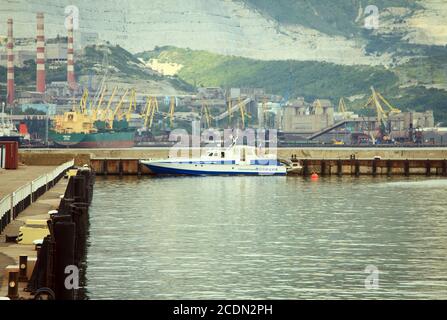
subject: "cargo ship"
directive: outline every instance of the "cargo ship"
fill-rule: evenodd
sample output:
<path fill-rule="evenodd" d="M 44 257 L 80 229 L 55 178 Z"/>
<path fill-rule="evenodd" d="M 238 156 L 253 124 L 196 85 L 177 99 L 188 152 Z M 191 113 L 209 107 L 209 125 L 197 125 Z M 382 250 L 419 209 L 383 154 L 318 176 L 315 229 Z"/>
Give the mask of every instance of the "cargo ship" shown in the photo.
<path fill-rule="evenodd" d="M 105 121 L 97 121 L 90 115 L 77 112 L 66 112 L 62 115 L 56 116 L 54 120 L 54 126 L 49 132 L 49 138 L 57 147 L 70 148 L 130 148 L 134 146 L 135 134 L 135 130 L 128 127 L 126 120 L 115 120 L 109 123 Z"/>

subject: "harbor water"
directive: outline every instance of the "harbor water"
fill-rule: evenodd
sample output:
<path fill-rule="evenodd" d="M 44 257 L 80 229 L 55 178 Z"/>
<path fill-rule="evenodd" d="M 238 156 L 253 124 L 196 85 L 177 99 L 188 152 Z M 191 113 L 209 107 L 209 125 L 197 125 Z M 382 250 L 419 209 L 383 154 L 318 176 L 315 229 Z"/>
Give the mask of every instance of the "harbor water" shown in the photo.
<path fill-rule="evenodd" d="M 297 177 L 187 177 L 177 178 L 97 177 L 90 213 L 90 230 L 86 277 L 86 291 L 89 299 L 354 299 L 378 298 L 389 299 L 447 299 L 447 180 L 420 178 L 369 178 L 333 177 L 312 181 Z"/>

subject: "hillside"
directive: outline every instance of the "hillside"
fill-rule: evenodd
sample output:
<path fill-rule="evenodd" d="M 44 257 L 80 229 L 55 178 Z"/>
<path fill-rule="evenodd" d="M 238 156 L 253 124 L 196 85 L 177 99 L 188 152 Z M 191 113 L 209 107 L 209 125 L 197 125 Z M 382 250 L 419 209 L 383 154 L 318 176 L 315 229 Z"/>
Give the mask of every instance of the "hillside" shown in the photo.
<path fill-rule="evenodd" d="M 87 86 L 90 76 L 97 85 L 101 81 L 107 69 L 107 82 L 122 87 L 136 87 L 139 92 L 155 94 L 178 94 L 193 91 L 193 87 L 175 77 L 169 77 L 163 76 L 146 68 L 144 64 L 130 53 L 119 46 L 105 45 L 87 47 L 82 54 L 76 56 L 75 72 L 81 85 Z M 31 60 L 26 62 L 25 66 L 21 68 L 16 67 L 15 74 L 15 81 L 19 89 L 34 90 L 35 86 L 36 72 L 36 63 Z M 67 77 L 65 65 L 55 65 L 50 68 L 47 65 L 46 79 L 47 83 L 54 81 L 65 81 Z M 0 66 L 0 83 L 6 83 L 6 69 Z M 5 87 L 0 87 L 0 94 L 4 94 Z"/>
<path fill-rule="evenodd" d="M 203 51 L 198 51 L 168 47 L 163 47 L 156 50 L 139 54 L 136 56 L 146 61 L 157 61 L 158 66 L 176 66 L 178 78 L 190 84 L 198 86 L 255 87 L 265 88 L 267 92 L 292 98 L 302 96 L 309 100 L 317 98 L 325 98 L 330 99 L 336 104 L 340 97 L 351 97 L 353 101 L 350 106 L 360 112 L 370 93 L 370 87 L 373 86 L 389 98 L 390 102 L 405 110 L 409 109 L 422 111 L 429 109 L 434 109 L 436 118 L 440 121 L 447 121 L 447 92 L 436 88 L 426 88 L 424 83 L 414 80 L 420 77 L 430 77 L 426 75 L 413 75 L 418 72 L 414 61 L 395 70 L 382 67 L 356 66 L 343 66 L 329 63 L 293 61 L 263 61 L 233 56 L 225 56 Z M 411 82 L 404 85 L 405 76 L 411 77 Z"/>
<path fill-rule="evenodd" d="M 380 11 L 380 29 L 375 31 L 367 31 L 363 27 L 365 17 L 364 8 L 370 2 L 362 0 L 220 0 L 134 0 L 130 1 L 104 0 L 91 1 L 83 0 L 47 0 L 38 2 L 29 0 L 3 0 L 0 9 L 0 20 L 5 22 L 8 17 L 14 18 L 16 37 L 34 37 L 35 11 L 45 12 L 47 38 L 66 33 L 63 22 L 65 6 L 74 5 L 79 8 L 79 29 L 75 34 L 75 45 L 81 41 L 84 33 L 97 33 L 100 39 L 119 45 L 133 53 L 150 50 L 158 46 L 172 45 L 177 47 L 208 51 L 226 55 L 234 55 L 261 60 L 309 60 L 330 62 L 346 65 L 387 65 L 404 61 L 407 55 L 412 55 L 412 47 L 402 50 L 400 45 L 447 45 L 447 28 L 445 22 L 447 15 L 447 2 L 440 0 L 374 0 Z M 6 35 L 6 24 L 0 24 L 0 35 Z M 392 38 L 392 43 L 386 41 Z"/>
<path fill-rule="evenodd" d="M 357 19 L 361 16 L 360 13 L 368 3 L 367 1 L 355 0 L 278 0 L 274 1 L 266 0 L 243 0 L 248 4 L 273 18 L 279 23 L 291 25 L 295 24 L 318 30 L 321 32 L 332 35 L 340 35 L 348 37 L 361 34 L 363 19 Z M 377 0 L 372 3 L 380 8 L 378 10 L 393 7 L 402 7 L 412 11 L 418 8 L 417 1 L 413 0 Z"/>

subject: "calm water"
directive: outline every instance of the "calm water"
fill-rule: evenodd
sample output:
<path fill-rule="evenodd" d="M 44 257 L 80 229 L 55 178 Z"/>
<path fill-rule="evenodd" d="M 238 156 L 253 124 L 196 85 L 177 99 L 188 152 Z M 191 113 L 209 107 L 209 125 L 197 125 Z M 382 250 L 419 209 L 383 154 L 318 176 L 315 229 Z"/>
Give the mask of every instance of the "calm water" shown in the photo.
<path fill-rule="evenodd" d="M 297 177 L 205 177 L 201 178 L 97 178 L 93 203 L 91 209 L 91 225 L 88 256 L 87 281 L 88 296 L 92 299 L 254 299 L 402 298 L 406 299 L 447 298 L 447 180 L 348 178 L 331 178 L 313 182 Z M 365 267 L 372 265 L 379 269 L 379 288 L 365 290 Z"/>

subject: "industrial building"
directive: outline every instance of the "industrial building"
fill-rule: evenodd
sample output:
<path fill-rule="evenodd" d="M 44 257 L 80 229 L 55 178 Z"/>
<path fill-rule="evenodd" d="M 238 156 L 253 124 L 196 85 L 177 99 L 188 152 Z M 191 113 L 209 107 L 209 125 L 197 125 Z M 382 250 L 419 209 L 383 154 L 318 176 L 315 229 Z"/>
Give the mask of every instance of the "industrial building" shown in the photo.
<path fill-rule="evenodd" d="M 304 98 L 298 98 L 288 102 L 282 109 L 281 120 L 281 125 L 280 129 L 286 133 L 301 134 L 303 135 L 315 133 L 324 128 L 329 127 L 334 124 L 334 105 L 328 100 L 316 100 L 312 105 L 305 102 Z"/>

